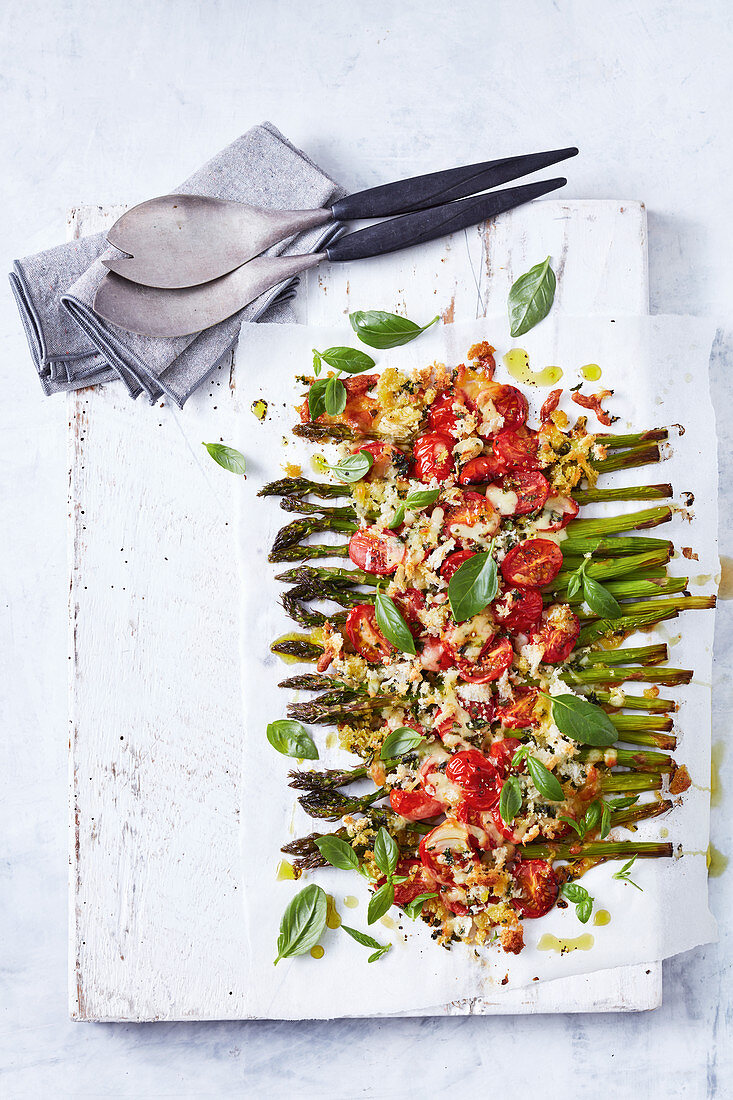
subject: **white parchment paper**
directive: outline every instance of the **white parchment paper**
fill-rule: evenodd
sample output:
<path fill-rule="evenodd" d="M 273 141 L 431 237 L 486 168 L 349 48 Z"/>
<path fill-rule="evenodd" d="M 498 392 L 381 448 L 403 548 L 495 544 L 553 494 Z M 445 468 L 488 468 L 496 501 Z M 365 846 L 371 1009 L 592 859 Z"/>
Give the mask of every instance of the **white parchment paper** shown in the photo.
<path fill-rule="evenodd" d="M 696 669 L 691 684 L 660 690 L 681 704 L 675 717 L 676 759 L 688 767 L 693 785 L 669 814 L 641 824 L 637 834 L 619 831 L 619 839 L 668 840 L 674 844 L 676 859 L 637 861 L 632 875 L 642 891 L 611 877 L 621 864 L 611 863 L 588 872 L 582 883 L 612 918 L 608 926 L 580 925 L 572 907 L 524 922 L 526 949 L 516 958 L 493 948 L 478 952 L 458 944 L 448 951 L 432 942 L 428 928 L 393 909 L 385 920 L 367 928 L 368 889 L 359 876 L 329 868 L 314 872 L 297 882 L 276 880 L 281 845 L 295 837 L 339 827 L 307 818 L 287 784 L 287 772 L 296 762 L 276 754 L 264 737 L 268 722 L 285 716 L 286 703 L 299 695 L 277 688 L 278 681 L 310 666 L 285 664 L 268 651 L 272 640 L 295 629 L 277 601 L 283 586 L 273 578 L 289 566 L 272 566 L 266 559 L 275 533 L 288 519 L 275 498 L 256 498 L 261 485 L 283 475 L 283 462 L 302 463 L 304 476 L 313 476 L 309 459 L 317 450 L 290 435 L 301 387 L 294 376 L 311 371 L 311 348 L 356 343 L 346 324 L 332 329 L 258 324 L 243 327 L 238 356 L 241 447 L 248 459 L 248 476 L 240 492 L 239 537 L 243 608 L 242 667 L 245 713 L 241 848 L 248 949 L 248 1014 L 264 1018 L 324 1018 L 420 1011 L 568 975 L 661 959 L 714 940 L 717 927 L 708 909 L 706 857 L 709 823 L 713 611 L 686 612 L 626 644 L 668 643 L 671 666 Z M 672 482 L 678 506 L 672 522 L 647 534 L 673 539 L 678 551 L 669 572 L 689 576 L 691 593 L 712 593 L 718 584 L 716 433 L 708 382 L 708 362 L 714 331 L 710 322 L 685 317 L 588 318 L 553 315 L 519 340 L 511 340 L 505 317 L 436 327 L 408 346 L 374 354 L 379 369 L 390 364 L 406 370 L 437 360 L 453 365 L 463 361 L 472 342 L 487 338 L 497 349 L 497 381 L 510 381 L 501 357 L 512 346 L 524 346 L 536 371 L 552 363 L 562 368 L 563 406 L 580 414 L 566 392 L 581 381 L 580 367 L 594 362 L 603 368 L 600 382 L 584 384 L 584 393 L 615 389 L 607 407 L 621 418 L 611 430 L 621 431 L 673 425 L 666 462 L 604 477 L 603 486 Z M 308 881 L 317 881 L 335 900 L 344 922 L 394 946 L 378 963 L 367 965 L 368 952 L 339 929 L 324 932 L 322 960 L 306 956 L 273 964 L 280 917 L 289 899 Z M 328 726 L 310 728 L 320 752 L 319 767 L 352 766 L 357 759 L 326 745 Z M 592 948 L 564 953 L 536 949 L 544 932 L 568 940 L 590 932 Z M 534 423 L 549 387 L 521 386 L 530 399 L 530 423 Z M 269 402 L 266 420 L 258 423 L 249 407 L 259 397 Z M 615 511 L 647 508 L 645 501 L 612 506 Z M 583 516 L 605 513 L 609 505 L 583 508 Z M 358 898 L 355 909 L 343 906 L 345 896 Z"/>

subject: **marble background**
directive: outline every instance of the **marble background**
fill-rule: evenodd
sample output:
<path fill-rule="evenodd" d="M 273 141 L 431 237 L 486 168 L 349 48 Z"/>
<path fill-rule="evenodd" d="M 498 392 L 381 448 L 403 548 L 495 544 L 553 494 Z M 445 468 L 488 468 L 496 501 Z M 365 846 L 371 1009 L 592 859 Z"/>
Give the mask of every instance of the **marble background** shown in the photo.
<path fill-rule="evenodd" d="M 62 240 L 66 209 L 79 202 L 139 201 L 161 191 L 254 123 L 268 117 L 347 186 L 355 188 L 484 157 L 578 143 L 583 155 L 570 165 L 567 197 L 642 198 L 648 205 L 652 311 L 712 315 L 720 326 L 711 366 L 720 440 L 722 555 L 733 555 L 730 408 L 733 395 L 733 279 L 730 201 L 733 14 L 725 0 L 586 0 L 431 0 L 353 4 L 323 0 L 114 0 L 29 0 L 1 9 L 0 183 L 3 263 Z M 80 1025 L 66 1019 L 66 408 L 63 398 L 42 398 L 8 288 L 0 288 L 0 343 L 4 392 L 0 499 L 4 515 L 0 855 L 0 1094 L 10 1097 L 432 1097 L 451 1087 L 466 1096 L 520 1097 L 539 1087 L 545 1097 L 724 1097 L 733 1091 L 730 980 L 733 870 L 711 880 L 712 906 L 720 925 L 720 943 L 665 963 L 663 1008 L 647 1015 L 440 1019 L 302 1024 Z M 713 811 L 713 843 L 725 856 L 732 848 L 733 763 L 729 731 L 733 605 L 722 602 L 717 625 L 714 737 L 721 758 L 722 797 Z"/>

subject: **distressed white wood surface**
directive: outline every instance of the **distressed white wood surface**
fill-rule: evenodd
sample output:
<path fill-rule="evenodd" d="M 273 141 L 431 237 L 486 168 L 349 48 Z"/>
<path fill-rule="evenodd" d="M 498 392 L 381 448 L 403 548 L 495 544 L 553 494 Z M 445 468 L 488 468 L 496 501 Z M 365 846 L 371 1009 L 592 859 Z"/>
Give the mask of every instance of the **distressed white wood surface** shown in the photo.
<path fill-rule="evenodd" d="M 253 418 L 248 439 L 235 438 L 235 372 L 226 366 L 180 412 L 173 407 L 133 405 L 119 384 L 80 392 L 69 396 L 70 530 L 70 767 L 71 801 L 69 994 L 72 1017 L 89 1020 L 242 1019 L 245 948 L 238 887 L 241 806 L 247 790 L 241 772 L 236 559 L 233 540 L 232 485 L 206 455 L 200 441 L 226 439 L 248 451 L 264 428 Z M 424 322 L 437 311 L 448 321 L 503 310 L 509 285 L 517 275 L 550 252 L 559 280 L 554 313 L 637 313 L 648 311 L 645 210 L 639 203 L 550 201 L 519 209 L 486 227 L 385 259 L 322 268 L 305 279 L 297 302 L 302 321 L 332 324 L 337 311 L 364 307 L 402 310 Z M 639 1010 L 661 1003 L 661 965 L 653 964 L 575 977 L 512 992 L 492 1001 L 450 1007 L 448 1013 L 505 1013 Z M 70 234 L 81 235 L 106 228 L 120 211 L 86 206 L 71 212 Z"/>

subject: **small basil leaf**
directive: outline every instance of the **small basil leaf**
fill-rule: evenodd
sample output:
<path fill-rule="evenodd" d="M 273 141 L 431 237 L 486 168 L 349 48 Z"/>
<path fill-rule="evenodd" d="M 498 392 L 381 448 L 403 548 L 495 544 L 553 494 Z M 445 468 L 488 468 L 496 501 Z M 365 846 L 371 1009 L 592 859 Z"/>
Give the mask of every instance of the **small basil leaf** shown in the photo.
<path fill-rule="evenodd" d="M 357 453 L 347 457 L 334 466 L 324 464 L 325 468 L 330 470 L 343 483 L 354 483 L 362 479 L 370 470 L 374 461 L 373 455 L 363 448 Z"/>
<path fill-rule="evenodd" d="M 315 376 L 318 377 L 321 371 L 321 358 L 318 352 L 313 348 L 313 371 Z"/>
<path fill-rule="evenodd" d="M 433 490 L 417 490 L 409 493 L 405 500 L 405 505 L 408 510 L 424 509 L 435 502 L 440 494 L 440 489 Z"/>
<path fill-rule="evenodd" d="M 639 799 L 639 795 L 634 795 L 632 796 L 622 797 L 609 800 L 607 804 L 615 811 L 626 809 L 634 805 Z"/>
<path fill-rule="evenodd" d="M 410 342 L 439 320 L 438 316 L 422 327 L 402 316 L 382 311 L 355 311 L 349 315 L 351 326 L 360 340 L 369 346 L 379 349 L 393 348 Z"/>
<path fill-rule="evenodd" d="M 607 747 L 615 743 L 618 738 L 618 732 L 604 711 L 598 706 L 571 694 L 565 694 L 551 697 L 551 707 L 552 719 L 561 733 L 581 743 L 597 747 Z"/>
<path fill-rule="evenodd" d="M 316 839 L 315 843 L 324 859 L 335 868 L 346 870 L 357 870 L 359 866 L 359 860 L 352 847 L 344 840 L 336 836 L 323 836 Z"/>
<path fill-rule="evenodd" d="M 587 923 L 591 915 L 593 907 L 593 899 L 589 896 L 576 905 L 576 915 L 579 921 L 583 923 Z"/>
<path fill-rule="evenodd" d="M 347 347 L 333 347 L 317 353 L 314 348 L 314 353 L 330 367 L 351 374 L 358 374 L 375 367 L 375 360 L 361 350 Z"/>
<path fill-rule="evenodd" d="M 394 902 L 394 885 L 390 882 L 386 882 L 374 893 L 369 902 L 368 909 L 368 924 L 370 925 L 374 923 L 387 912 Z"/>
<path fill-rule="evenodd" d="M 511 767 L 518 767 L 528 754 L 528 750 L 527 746 L 521 746 L 515 753 L 511 762 Z"/>
<path fill-rule="evenodd" d="M 266 734 L 269 743 L 280 753 L 287 756 L 304 759 L 318 759 L 319 754 L 316 746 L 303 725 L 296 720 L 281 719 L 268 724 Z"/>
<path fill-rule="evenodd" d="M 579 571 L 575 570 L 570 577 L 567 586 L 567 594 L 568 598 L 572 599 L 579 593 L 582 583 L 582 579 Z"/>
<path fill-rule="evenodd" d="M 497 567 L 491 551 L 475 554 L 461 565 L 451 577 L 448 587 L 448 595 L 452 613 L 456 622 L 466 621 L 482 611 L 494 598 L 498 589 Z"/>
<path fill-rule="evenodd" d="M 583 593 L 585 602 L 593 613 L 604 619 L 614 620 L 622 616 L 622 609 L 619 603 L 611 593 L 598 582 L 583 574 Z"/>
<path fill-rule="evenodd" d="M 347 394 L 344 384 L 338 378 L 332 378 L 327 380 L 324 395 L 324 405 L 327 415 L 331 416 L 335 416 L 343 412 L 346 406 Z"/>
<path fill-rule="evenodd" d="M 245 475 L 246 465 L 244 456 L 236 449 L 220 443 L 203 443 L 209 454 L 221 467 L 230 472 L 244 476 Z"/>
<path fill-rule="evenodd" d="M 399 855 L 399 850 L 397 845 L 390 833 L 383 826 L 379 829 L 374 845 L 374 859 L 377 866 L 386 876 L 391 876 L 395 869 Z"/>
<path fill-rule="evenodd" d="M 543 798 L 558 802 L 564 801 L 565 797 L 563 790 L 557 778 L 535 757 L 527 756 L 527 767 L 534 786 Z"/>
<path fill-rule="evenodd" d="M 329 379 L 319 379 L 312 383 L 308 392 L 308 407 L 311 420 L 316 420 L 325 413 L 325 392 Z"/>
<path fill-rule="evenodd" d="M 581 821 L 579 822 L 566 816 L 562 816 L 558 819 L 568 824 L 577 834 L 582 840 L 585 833 L 584 823 Z"/>
<path fill-rule="evenodd" d="M 588 892 L 585 888 L 573 882 L 566 882 L 562 888 L 562 893 L 565 898 L 575 905 L 589 897 Z"/>
<path fill-rule="evenodd" d="M 311 884 L 297 893 L 283 912 L 277 944 L 278 955 L 274 961 L 276 966 L 280 959 L 304 954 L 316 945 L 326 925 L 327 909 L 327 897 L 321 887 Z"/>
<path fill-rule="evenodd" d="M 392 946 L 391 943 L 381 947 L 370 955 L 367 961 L 370 963 L 377 961 L 387 953 L 388 953 Z"/>
<path fill-rule="evenodd" d="M 524 334 L 546 317 L 553 303 L 556 285 L 555 275 L 550 265 L 550 255 L 545 261 L 533 267 L 526 273 L 518 278 L 510 289 L 508 300 L 508 309 L 511 326 L 510 331 L 512 337 L 517 337 Z"/>
<path fill-rule="evenodd" d="M 387 526 L 388 530 L 395 530 L 401 526 L 404 521 L 405 515 L 405 503 L 402 503 L 398 508 L 393 518 Z"/>
<path fill-rule="evenodd" d="M 422 910 L 425 901 L 439 897 L 438 893 L 424 893 L 417 896 L 410 902 L 406 903 L 403 907 L 403 911 L 413 920 L 419 916 Z"/>
<path fill-rule="evenodd" d="M 602 840 L 606 838 L 609 834 L 611 825 L 610 816 L 610 806 L 604 801 L 601 816 L 601 821 L 599 834 L 599 838 Z"/>
<path fill-rule="evenodd" d="M 373 949 L 383 949 L 384 945 L 381 944 L 372 937 L 348 926 L 341 924 L 341 930 L 345 932 L 361 945 Z"/>
<path fill-rule="evenodd" d="M 375 600 L 375 609 L 377 626 L 383 635 L 400 651 L 414 655 L 416 651 L 413 637 L 406 622 L 392 599 L 377 589 Z"/>
<path fill-rule="evenodd" d="M 520 783 L 516 776 L 511 776 L 504 781 L 502 786 L 499 804 L 500 815 L 503 821 L 507 824 L 511 824 L 515 818 L 521 806 L 522 798 Z"/>
<path fill-rule="evenodd" d="M 383 743 L 380 753 L 380 759 L 387 760 L 395 758 L 415 750 L 425 743 L 425 739 L 421 733 L 407 727 L 401 727 L 388 734 Z"/>
<path fill-rule="evenodd" d="M 584 819 L 584 824 L 586 832 L 595 827 L 599 821 L 601 816 L 602 810 L 601 804 L 596 801 L 591 804 L 586 812 Z"/>

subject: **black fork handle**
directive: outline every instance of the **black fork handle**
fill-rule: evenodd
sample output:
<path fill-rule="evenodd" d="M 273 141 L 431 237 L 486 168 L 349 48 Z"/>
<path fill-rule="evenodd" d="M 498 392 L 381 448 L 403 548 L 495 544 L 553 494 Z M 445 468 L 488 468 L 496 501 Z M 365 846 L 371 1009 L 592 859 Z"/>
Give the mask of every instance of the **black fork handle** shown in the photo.
<path fill-rule="evenodd" d="M 473 195 L 545 168 L 576 155 L 579 150 L 574 147 L 560 149 L 489 161 L 423 175 L 375 187 L 339 199 L 331 206 L 334 219 L 343 221 L 398 215 L 402 213 L 421 210 Z"/>
<path fill-rule="evenodd" d="M 429 241 L 466 228 L 560 188 L 568 182 L 564 177 L 547 180 L 477 196 L 395 218 L 343 236 L 325 250 L 330 261 L 349 261 L 388 253 Z"/>

